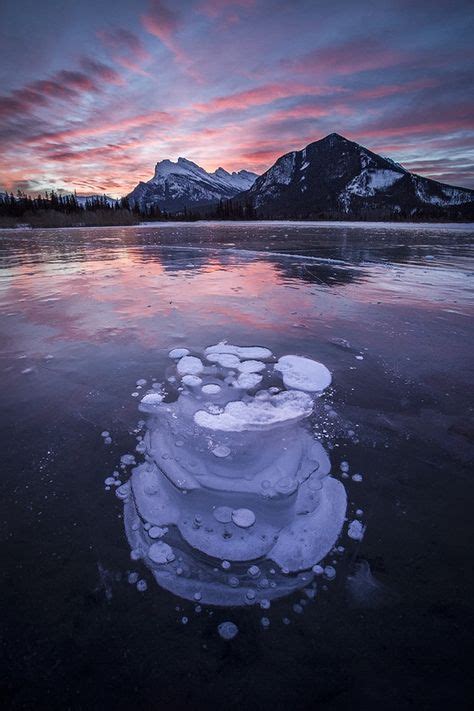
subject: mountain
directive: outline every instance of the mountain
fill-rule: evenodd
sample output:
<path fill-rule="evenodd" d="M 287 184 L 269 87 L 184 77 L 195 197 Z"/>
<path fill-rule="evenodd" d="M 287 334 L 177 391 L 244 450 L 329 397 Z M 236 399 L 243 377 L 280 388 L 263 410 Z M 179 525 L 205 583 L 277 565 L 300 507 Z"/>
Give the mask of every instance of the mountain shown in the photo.
<path fill-rule="evenodd" d="M 91 194 L 89 195 L 76 195 L 76 199 L 77 203 L 83 207 L 88 203 L 93 203 L 99 201 L 105 201 L 108 206 L 111 207 L 115 204 L 115 200 L 109 196 L 104 194 L 103 195 L 97 194 Z"/>
<path fill-rule="evenodd" d="M 312 143 L 302 150 L 288 153 L 280 157 L 270 169 L 257 178 L 251 188 L 238 196 L 237 201 L 241 203 L 251 203 L 255 208 L 257 217 L 287 219 L 420 219 L 474 219 L 474 190 L 446 185 L 411 173 L 390 159 L 382 157 L 358 144 L 348 140 L 335 132 L 320 140 Z"/>
<path fill-rule="evenodd" d="M 184 158 L 180 157 L 177 162 L 166 160 L 156 163 L 155 173 L 152 179 L 146 182 L 140 182 L 127 197 L 132 206 L 138 205 L 141 210 L 152 207 L 158 207 L 162 210 L 173 212 L 219 202 L 219 200 L 233 198 L 236 194 L 249 189 L 257 178 L 256 174 L 243 170 L 231 173 L 219 167 L 215 172 L 209 173 L 195 163 Z"/>

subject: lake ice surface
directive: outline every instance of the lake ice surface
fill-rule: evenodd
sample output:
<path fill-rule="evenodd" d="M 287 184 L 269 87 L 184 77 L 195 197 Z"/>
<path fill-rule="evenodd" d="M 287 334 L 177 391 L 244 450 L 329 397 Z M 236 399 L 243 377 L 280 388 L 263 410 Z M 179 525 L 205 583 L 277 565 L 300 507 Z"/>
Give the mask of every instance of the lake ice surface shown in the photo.
<path fill-rule="evenodd" d="M 470 670 L 468 609 L 471 601 L 470 558 L 472 476 L 471 370 L 472 364 L 472 228 L 468 226 L 259 224 L 168 225 L 84 230 L 3 231 L 0 235 L 0 298 L 3 461 L 1 515 L 4 622 L 3 694 L 12 708 L 38 708 L 47 700 L 49 708 L 148 707 L 151 697 L 157 705 L 209 707 L 209 687 L 201 680 L 212 679 L 212 702 L 217 707 L 300 708 L 343 703 L 350 697 L 366 708 L 464 707 Z M 312 582 L 285 597 L 223 608 L 176 596 L 158 585 L 140 556 L 132 560 L 124 535 L 123 502 L 114 496 L 146 453 L 147 414 L 137 413 L 137 404 L 153 389 L 155 406 L 177 381 L 176 362 L 188 354 L 209 365 L 204 349 L 226 337 L 231 345 L 268 348 L 276 359 L 267 362 L 259 352 L 245 359 L 271 363 L 286 354 L 300 355 L 325 364 L 333 378 L 323 395 L 308 393 L 318 410 L 293 424 L 319 441 L 331 462 L 330 476 L 347 491 L 347 521 L 328 556 L 311 568 Z M 227 503 L 214 509 L 219 526 L 236 520 L 255 527 L 259 518 L 251 503 L 238 502 L 237 509 Z M 216 566 L 242 591 L 234 560 L 216 558 Z M 233 447 L 215 443 L 211 460 L 220 472 Z M 167 543 L 171 526 L 148 526 L 149 541 Z M 240 632 L 231 640 L 222 640 L 217 627 L 230 621 Z M 348 536 L 349 525 L 358 519 L 365 528 L 362 540 Z M 260 561 L 242 562 L 249 580 L 255 581 Z M 204 373 L 183 375 L 199 394 Z M 233 378 L 267 375 L 264 370 L 247 372 L 236 369 Z M 290 581 L 302 573 L 281 573 Z M 170 552 L 158 545 L 155 556 Z M 227 436 L 216 428 L 210 436 Z"/>

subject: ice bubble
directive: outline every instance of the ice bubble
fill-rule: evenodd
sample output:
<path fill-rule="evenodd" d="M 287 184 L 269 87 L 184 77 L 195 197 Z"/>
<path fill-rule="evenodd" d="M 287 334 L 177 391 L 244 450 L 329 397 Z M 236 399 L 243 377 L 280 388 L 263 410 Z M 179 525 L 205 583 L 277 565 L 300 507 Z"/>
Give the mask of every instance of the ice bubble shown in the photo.
<path fill-rule="evenodd" d="M 261 624 L 263 628 L 268 628 L 270 625 L 270 621 L 268 617 L 262 617 L 260 621 Z"/>
<path fill-rule="evenodd" d="M 261 599 L 259 604 L 261 609 L 269 609 L 271 605 L 270 600 L 264 598 L 262 599 Z"/>
<path fill-rule="evenodd" d="M 336 576 L 336 571 L 334 567 L 332 566 L 325 566 L 324 571 L 324 575 L 326 579 L 331 580 L 335 578 Z"/>
<path fill-rule="evenodd" d="M 341 461 L 340 468 L 341 472 L 347 473 L 349 470 L 349 465 L 347 461 L 343 461 L 342 463 Z"/>
<path fill-rule="evenodd" d="M 230 448 L 225 445 L 217 445 L 212 451 L 212 452 L 216 457 L 220 458 L 224 458 L 228 456 L 231 452 Z"/>
<path fill-rule="evenodd" d="M 203 385 L 202 390 L 203 393 L 208 394 L 216 394 L 220 392 L 221 391 L 221 387 L 217 384 L 212 383 L 208 383 L 208 384 Z"/>
<path fill-rule="evenodd" d="M 240 365 L 240 361 L 238 357 L 234 355 L 230 354 L 210 354 L 206 356 L 208 361 L 216 363 L 221 366 L 225 368 L 235 368 Z"/>
<path fill-rule="evenodd" d="M 199 377 L 194 375 L 185 375 L 182 379 L 183 384 L 187 386 L 195 388 L 201 385 L 203 380 Z"/>
<path fill-rule="evenodd" d="M 187 374 L 192 375 L 198 375 L 203 372 L 204 367 L 201 360 L 194 356 L 184 356 L 178 361 L 177 366 L 177 370 L 178 374 L 182 376 Z"/>
<path fill-rule="evenodd" d="M 139 578 L 139 577 L 138 573 L 134 572 L 129 573 L 129 574 L 127 579 L 129 584 L 136 584 Z"/>
<path fill-rule="evenodd" d="M 241 373 L 238 377 L 235 382 L 236 387 L 247 390 L 253 389 L 259 385 L 262 380 L 262 376 L 255 373 Z"/>
<path fill-rule="evenodd" d="M 226 621 L 218 625 L 218 632 L 221 637 L 225 640 L 230 640 L 234 638 L 238 633 L 238 627 L 233 623 L 229 621 Z"/>
<path fill-rule="evenodd" d="M 143 592 L 147 590 L 147 584 L 145 580 L 141 579 L 136 583 L 136 587 L 139 592 Z"/>
<path fill-rule="evenodd" d="M 136 462 L 134 455 L 130 454 L 126 454 L 122 456 L 120 460 L 122 464 L 126 466 L 135 464 Z"/>
<path fill-rule="evenodd" d="M 266 360 L 272 356 L 272 352 L 266 348 L 257 346 L 243 347 L 228 344 L 224 341 L 220 343 L 205 349 L 206 356 L 209 354 L 232 354 L 237 356 L 241 359 L 247 359 Z"/>
<path fill-rule="evenodd" d="M 247 430 L 267 429 L 276 425 L 298 420 L 310 415 L 313 408 L 313 400 L 305 393 L 294 391 L 286 391 L 270 397 L 268 401 L 254 399 L 248 402 L 240 400 L 228 402 L 222 413 L 213 415 L 203 410 L 198 410 L 194 415 L 194 421 L 198 426 L 214 430 L 241 432 Z"/>
<path fill-rule="evenodd" d="M 328 369 L 322 363 L 300 356 L 288 355 L 280 358 L 274 368 L 282 373 L 283 381 L 286 387 L 309 392 L 321 392 L 327 388 L 331 383 L 332 378 Z"/>
<path fill-rule="evenodd" d="M 230 523 L 232 519 L 232 509 L 227 506 L 220 506 L 214 509 L 213 514 L 214 518 L 221 523 Z"/>
<path fill-rule="evenodd" d="M 156 392 L 151 392 L 147 394 L 142 398 L 141 403 L 147 405 L 157 405 L 161 403 L 164 399 L 164 395 L 155 391 Z"/>
<path fill-rule="evenodd" d="M 253 565 L 251 566 L 250 566 L 247 572 L 252 577 L 258 577 L 260 574 L 260 569 L 258 566 L 254 565 Z"/>
<path fill-rule="evenodd" d="M 121 484 L 120 480 L 115 480 L 115 485 L 119 487 L 116 490 L 116 497 L 122 500 L 126 500 L 129 496 L 131 491 L 131 487 L 128 481 L 127 483 Z"/>
<path fill-rule="evenodd" d="M 302 614 L 303 612 L 303 608 L 301 604 L 297 603 L 294 603 L 292 607 L 293 611 L 298 614 Z"/>
<path fill-rule="evenodd" d="M 160 564 L 164 564 L 173 561 L 175 558 L 172 548 L 167 544 L 161 541 L 153 543 L 148 550 L 148 557 L 155 563 Z"/>
<path fill-rule="evenodd" d="M 189 355 L 190 351 L 188 349 L 184 348 L 175 348 L 177 349 L 172 349 L 168 354 L 171 359 L 180 359 L 188 355 Z"/>
<path fill-rule="evenodd" d="M 256 518 L 254 512 L 249 509 L 244 508 L 240 508 L 232 511 L 232 520 L 235 525 L 242 528 L 248 528 L 252 526 L 255 522 Z"/>
<path fill-rule="evenodd" d="M 253 360 L 249 360 L 238 363 L 237 368 L 241 373 L 256 373 L 260 372 L 266 368 L 266 364 L 259 361 Z"/>
<path fill-rule="evenodd" d="M 136 381 L 136 385 L 141 387 L 145 385 L 146 385 L 147 381 L 144 379 L 140 379 Z"/>
<path fill-rule="evenodd" d="M 271 357 L 271 352 L 260 347 L 247 349 L 222 343 L 207 350 L 208 366 L 198 357 L 182 354 L 172 367 L 181 377 L 182 388 L 172 389 L 165 403 L 159 383 L 148 395 L 159 395 L 155 405 L 139 404 L 139 409 L 150 414 L 146 430 L 136 429 L 141 434 L 138 446 L 146 461 L 137 465 L 132 454 L 122 456 L 121 469 L 133 465 L 129 481 L 116 490 L 123 493 L 124 522 L 133 560 L 143 560 L 159 585 L 195 604 L 198 593 L 203 603 L 220 606 L 269 605 L 271 601 L 301 589 L 311 589 L 311 581 L 340 535 L 346 512 L 346 494 L 341 482 L 329 476 L 331 466 L 327 453 L 313 433 L 316 420 L 307 427 L 301 422 L 312 415 L 318 390 L 303 391 L 302 386 L 314 385 L 314 361 L 310 367 L 289 370 L 299 380 L 296 389 L 276 388 L 256 390 L 262 378 L 258 371 L 273 367 L 260 362 Z M 328 413 L 320 408 L 315 413 L 321 431 Z M 237 381 L 249 378 L 253 387 L 240 388 Z M 223 363 L 232 363 L 232 373 L 219 371 Z"/>
<path fill-rule="evenodd" d="M 355 474 L 351 477 L 354 482 L 361 482 L 363 479 L 362 475 L 360 474 Z"/>
<path fill-rule="evenodd" d="M 109 445 L 113 442 L 112 441 L 111 437 L 107 437 L 105 438 L 104 439 L 104 444 Z"/>
<path fill-rule="evenodd" d="M 113 477 L 108 477 L 104 480 L 104 484 L 107 486 L 111 486 L 115 484 L 115 478 Z"/>
<path fill-rule="evenodd" d="M 110 436 L 110 433 L 108 431 L 104 431 L 101 433 L 101 437 L 104 438 L 106 438 Z"/>
<path fill-rule="evenodd" d="M 151 526 L 148 531 L 148 535 L 153 539 L 157 539 L 161 538 L 166 534 L 168 529 L 157 526 Z"/>
<path fill-rule="evenodd" d="M 361 517 L 363 515 L 363 511 L 362 509 L 358 509 L 355 511 L 355 515 L 359 517 Z"/>
<path fill-rule="evenodd" d="M 356 519 L 349 523 L 348 531 L 348 535 L 351 539 L 356 540 L 362 540 L 365 532 L 365 528 L 360 521 Z"/>
<path fill-rule="evenodd" d="M 188 623 L 188 617 L 184 616 L 181 618 L 181 622 L 184 626 L 185 625 Z"/>

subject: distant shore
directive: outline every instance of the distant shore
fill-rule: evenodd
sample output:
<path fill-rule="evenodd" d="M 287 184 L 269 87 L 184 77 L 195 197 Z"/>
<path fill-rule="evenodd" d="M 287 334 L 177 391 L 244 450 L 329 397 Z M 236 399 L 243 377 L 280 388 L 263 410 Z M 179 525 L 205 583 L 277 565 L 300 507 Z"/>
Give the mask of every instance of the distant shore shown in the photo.
<path fill-rule="evenodd" d="M 299 220 L 259 220 L 249 221 L 241 220 L 237 221 L 221 220 L 195 220 L 191 221 L 175 220 L 167 220 L 165 221 L 144 221 L 126 224 L 92 225 L 79 224 L 62 226 L 34 226 L 19 223 L 13 226 L 0 225 L 0 232 L 18 232 L 22 230 L 29 230 L 33 231 L 74 229 L 72 230 L 124 228 L 132 227 L 137 228 L 157 228 L 202 226 L 214 226 L 231 225 L 236 228 L 240 227 L 259 226 L 269 225 L 277 227 L 281 227 L 298 225 L 302 227 L 350 229 L 354 228 L 402 230 L 431 230 L 437 227 L 443 230 L 474 233 L 474 221 L 468 222 L 446 222 L 438 221 L 429 222 L 355 221 L 321 221 Z"/>

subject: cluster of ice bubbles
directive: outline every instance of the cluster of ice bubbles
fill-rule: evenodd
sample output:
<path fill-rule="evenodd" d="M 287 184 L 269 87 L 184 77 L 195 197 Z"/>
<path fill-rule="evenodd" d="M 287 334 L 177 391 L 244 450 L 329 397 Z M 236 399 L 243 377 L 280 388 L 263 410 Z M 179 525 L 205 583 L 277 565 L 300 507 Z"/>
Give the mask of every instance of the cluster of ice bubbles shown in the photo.
<path fill-rule="evenodd" d="M 145 562 L 160 586 L 183 598 L 212 605 L 231 606 L 259 604 L 265 610 L 272 600 L 309 585 L 322 568 L 318 564 L 333 547 L 341 531 L 346 513 L 346 492 L 341 482 L 331 477 L 329 456 L 304 422 L 313 412 L 317 418 L 318 398 L 331 382 L 331 376 L 324 364 L 299 356 L 289 355 L 276 359 L 268 348 L 234 346 L 224 342 L 209 347 L 198 357 L 185 349 L 174 349 L 169 355 L 174 365 L 166 390 L 156 384 L 142 399 L 138 409 L 148 414 L 147 430 L 139 446 L 145 461 L 135 467 L 129 481 L 116 488 L 117 496 L 123 500 L 125 528 L 133 559 Z"/>

